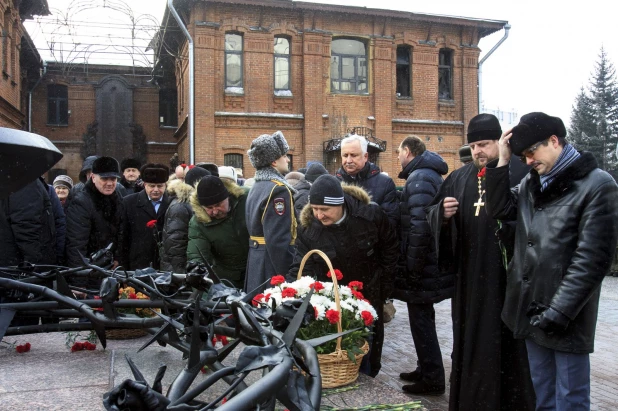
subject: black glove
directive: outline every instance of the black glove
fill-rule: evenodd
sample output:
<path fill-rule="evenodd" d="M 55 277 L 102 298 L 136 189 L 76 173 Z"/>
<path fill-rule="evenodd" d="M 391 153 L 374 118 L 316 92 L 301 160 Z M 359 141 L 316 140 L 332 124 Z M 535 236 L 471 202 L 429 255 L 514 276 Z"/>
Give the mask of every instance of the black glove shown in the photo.
<path fill-rule="evenodd" d="M 551 307 L 549 307 L 540 314 L 530 316 L 530 324 L 542 330 L 548 335 L 557 334 L 564 332 L 568 326 L 570 321 L 568 317 Z"/>

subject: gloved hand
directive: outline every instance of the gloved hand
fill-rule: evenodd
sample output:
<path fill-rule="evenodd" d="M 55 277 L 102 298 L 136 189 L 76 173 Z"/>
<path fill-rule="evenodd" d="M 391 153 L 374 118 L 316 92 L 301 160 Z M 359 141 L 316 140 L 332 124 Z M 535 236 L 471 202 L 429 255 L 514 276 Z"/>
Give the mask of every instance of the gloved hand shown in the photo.
<path fill-rule="evenodd" d="M 537 327 L 542 330 L 547 334 L 550 335 L 564 332 L 568 326 L 570 321 L 568 317 L 551 307 L 549 307 L 540 314 L 531 316 L 530 319 L 530 324 Z"/>

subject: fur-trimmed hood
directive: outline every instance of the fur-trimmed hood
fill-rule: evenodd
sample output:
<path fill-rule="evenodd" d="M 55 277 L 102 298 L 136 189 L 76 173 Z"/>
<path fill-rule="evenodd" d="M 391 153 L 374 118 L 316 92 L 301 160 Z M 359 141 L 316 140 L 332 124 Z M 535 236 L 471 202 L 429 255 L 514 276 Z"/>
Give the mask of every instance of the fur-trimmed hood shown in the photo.
<path fill-rule="evenodd" d="M 360 205 L 366 205 L 371 203 L 371 196 L 361 187 L 353 185 L 350 185 L 343 183 L 342 186 L 344 193 L 345 205 L 349 213 L 352 212 Z M 300 216 L 300 224 L 305 228 L 309 227 L 314 219 L 310 202 L 302 210 Z"/>
<path fill-rule="evenodd" d="M 201 206 L 197 197 L 197 190 L 194 189 L 190 197 L 190 202 L 194 212 L 195 216 L 200 223 L 209 224 L 213 221 L 212 220 Z M 245 189 L 232 182 L 231 180 L 225 179 L 221 179 L 224 185 L 230 194 L 231 205 L 232 209 L 236 204 L 239 197 L 246 193 Z"/>
<path fill-rule="evenodd" d="M 171 198 L 176 198 L 177 202 L 184 203 L 189 203 L 191 196 L 195 191 L 195 188 L 183 182 L 183 180 L 177 179 L 169 182 L 166 189 L 168 194 Z"/>

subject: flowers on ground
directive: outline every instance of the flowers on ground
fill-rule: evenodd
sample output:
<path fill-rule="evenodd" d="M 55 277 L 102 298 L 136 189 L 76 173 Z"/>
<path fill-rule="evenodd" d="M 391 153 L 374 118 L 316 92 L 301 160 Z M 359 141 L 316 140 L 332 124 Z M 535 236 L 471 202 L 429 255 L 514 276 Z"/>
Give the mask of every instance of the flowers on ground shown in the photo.
<path fill-rule="evenodd" d="M 24 343 L 26 344 L 17 345 L 15 348 L 17 353 L 24 353 L 30 351 L 31 347 L 31 344 L 28 342 Z"/>
<path fill-rule="evenodd" d="M 150 298 L 148 296 L 140 292 L 136 292 L 136 290 L 132 287 L 125 287 L 119 289 L 119 299 L 131 299 L 138 300 L 143 299 L 147 300 Z M 154 317 L 156 314 L 149 308 L 122 308 L 117 311 L 128 314 L 134 314 L 138 316 L 143 318 L 148 317 Z M 159 309 L 155 309 L 155 311 L 159 311 Z"/>

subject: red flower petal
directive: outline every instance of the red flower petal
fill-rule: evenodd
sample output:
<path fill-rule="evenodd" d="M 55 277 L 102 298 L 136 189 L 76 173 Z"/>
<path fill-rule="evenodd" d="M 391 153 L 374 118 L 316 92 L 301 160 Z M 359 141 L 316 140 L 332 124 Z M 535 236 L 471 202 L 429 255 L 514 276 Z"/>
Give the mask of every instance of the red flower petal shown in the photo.
<path fill-rule="evenodd" d="M 294 297 L 297 293 L 297 292 L 294 288 L 288 287 L 281 292 L 282 297 Z"/>
<path fill-rule="evenodd" d="M 271 285 L 279 285 L 285 282 L 285 277 L 282 275 L 276 275 L 271 278 Z"/>
<path fill-rule="evenodd" d="M 264 297 L 264 296 L 265 295 L 260 293 L 255 296 L 252 301 L 252 304 L 257 307 L 261 301 Z"/>
<path fill-rule="evenodd" d="M 317 292 L 321 290 L 324 289 L 324 285 L 321 282 L 317 281 L 315 282 L 308 287 L 315 289 L 316 293 Z"/>
<path fill-rule="evenodd" d="M 349 287 L 356 290 L 362 290 L 363 288 L 363 283 L 359 281 L 352 281 L 348 284 L 348 288 Z"/>
<path fill-rule="evenodd" d="M 157 224 L 157 220 L 154 219 L 149 221 L 145 225 L 149 228 L 154 228 Z"/>
<path fill-rule="evenodd" d="M 326 311 L 326 317 L 331 324 L 336 324 L 339 320 L 339 312 L 335 310 L 330 309 Z"/>
<path fill-rule="evenodd" d="M 361 316 L 366 326 L 370 326 L 373 323 L 374 319 L 371 313 L 367 311 L 362 311 L 361 314 Z"/>

